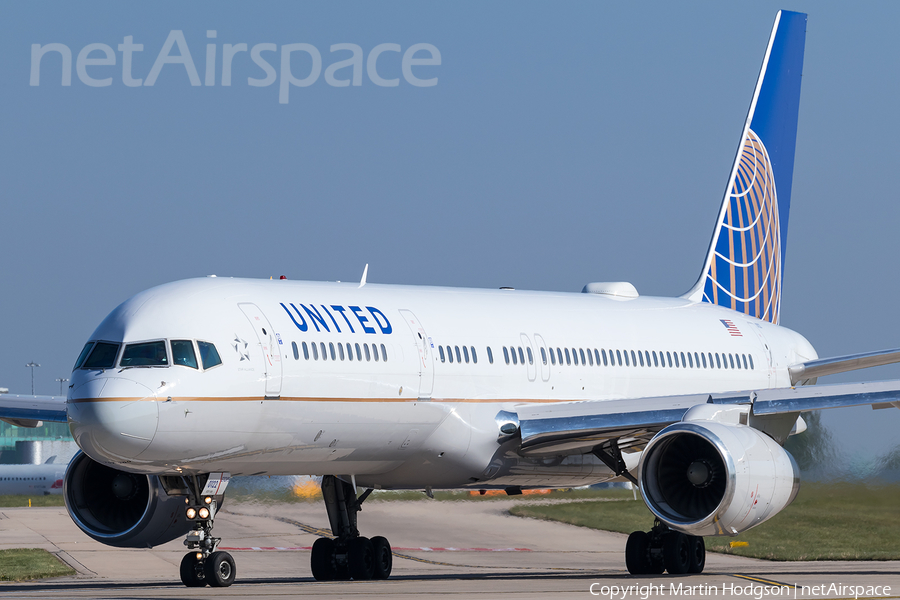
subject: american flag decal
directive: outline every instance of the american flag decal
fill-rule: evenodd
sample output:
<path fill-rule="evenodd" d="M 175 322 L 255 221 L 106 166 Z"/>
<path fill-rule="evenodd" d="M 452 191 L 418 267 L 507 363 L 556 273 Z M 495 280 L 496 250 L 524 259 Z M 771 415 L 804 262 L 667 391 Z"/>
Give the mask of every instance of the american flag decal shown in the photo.
<path fill-rule="evenodd" d="M 720 321 L 727 329 L 731 336 L 738 337 L 742 337 L 742 333 L 740 331 L 731 320 L 722 319 Z"/>

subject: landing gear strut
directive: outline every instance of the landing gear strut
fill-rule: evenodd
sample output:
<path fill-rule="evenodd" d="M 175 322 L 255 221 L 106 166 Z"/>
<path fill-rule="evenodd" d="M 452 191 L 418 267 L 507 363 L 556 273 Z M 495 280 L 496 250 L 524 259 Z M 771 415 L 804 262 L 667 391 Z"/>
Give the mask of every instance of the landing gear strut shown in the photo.
<path fill-rule="evenodd" d="M 194 529 L 187 534 L 184 544 L 190 550 L 181 560 L 180 573 L 182 582 L 188 587 L 203 587 L 207 585 L 214 587 L 228 587 L 234 582 L 236 571 L 235 562 L 229 553 L 216 550 L 222 538 L 212 537 L 213 522 L 217 508 L 217 502 L 210 496 L 201 498 L 195 488 L 187 498 L 186 517 L 194 523 Z"/>
<path fill-rule="evenodd" d="M 627 570 L 632 574 L 660 574 L 667 570 L 669 574 L 701 573 L 705 565 L 705 545 L 702 537 L 692 536 L 671 530 L 657 519 L 650 532 L 635 531 L 629 535 L 626 545 L 625 555 Z"/>
<path fill-rule="evenodd" d="M 392 554 L 390 545 L 387 539 L 380 536 L 370 539 L 360 536 L 357 526 L 357 514 L 361 509 L 362 504 L 373 490 L 369 489 L 357 498 L 354 486 L 331 475 L 323 477 L 322 491 L 332 531 L 336 538 L 319 538 L 313 545 L 311 555 L 311 570 L 315 579 L 321 581 L 348 579 L 361 580 L 388 579 L 392 568 Z"/>

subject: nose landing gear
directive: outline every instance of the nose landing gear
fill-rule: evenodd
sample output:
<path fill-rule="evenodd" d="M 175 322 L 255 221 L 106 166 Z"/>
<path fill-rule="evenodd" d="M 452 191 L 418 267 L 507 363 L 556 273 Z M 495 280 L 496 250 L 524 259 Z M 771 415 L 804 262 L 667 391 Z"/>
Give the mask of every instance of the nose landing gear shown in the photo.
<path fill-rule="evenodd" d="M 357 526 L 357 514 L 361 509 L 362 504 L 372 491 L 370 488 L 357 498 L 354 486 L 330 475 L 324 477 L 322 483 L 322 491 L 332 531 L 336 539 L 320 538 L 313 544 L 311 555 L 311 570 L 315 579 L 321 581 L 349 579 L 359 580 L 388 579 L 392 568 L 392 556 L 390 544 L 386 538 L 379 536 L 369 539 L 360 535 Z"/>
<path fill-rule="evenodd" d="M 217 507 L 216 501 L 209 496 L 202 499 L 198 506 L 189 506 L 186 510 L 186 515 L 189 520 L 194 520 L 194 529 L 188 533 L 184 543 L 190 551 L 183 557 L 180 567 L 181 581 L 188 587 L 203 587 L 207 585 L 214 587 L 228 587 L 234 582 L 236 571 L 234 559 L 229 553 L 216 550 L 222 538 L 212 537 L 213 522 Z"/>

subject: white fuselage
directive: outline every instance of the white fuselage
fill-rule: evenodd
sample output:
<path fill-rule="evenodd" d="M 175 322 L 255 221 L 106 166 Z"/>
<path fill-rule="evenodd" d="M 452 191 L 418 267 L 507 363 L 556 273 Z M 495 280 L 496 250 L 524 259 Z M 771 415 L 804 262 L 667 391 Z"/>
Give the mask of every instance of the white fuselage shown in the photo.
<path fill-rule="evenodd" d="M 14 465 L 0 465 L 0 495 L 37 495 L 62 494 L 63 480 L 66 468 L 66 464 L 18 464 Z"/>
<path fill-rule="evenodd" d="M 360 485 L 401 488 L 530 485 L 578 485 L 612 478 L 612 473 L 592 455 L 525 459 L 498 442 L 497 414 L 523 403 L 592 401 L 745 390 L 789 386 L 788 365 L 817 358 L 810 344 L 797 333 L 717 306 L 678 299 L 521 291 L 207 278 L 171 283 L 140 293 L 116 308 L 93 333 L 91 340 L 120 343 L 114 368 L 75 369 L 68 397 L 70 427 L 77 443 L 92 459 L 143 473 L 322 474 L 354 475 Z M 207 370 L 174 364 L 171 340 L 212 342 L 223 363 Z M 126 344 L 166 340 L 167 366 L 120 367 L 119 362 Z"/>

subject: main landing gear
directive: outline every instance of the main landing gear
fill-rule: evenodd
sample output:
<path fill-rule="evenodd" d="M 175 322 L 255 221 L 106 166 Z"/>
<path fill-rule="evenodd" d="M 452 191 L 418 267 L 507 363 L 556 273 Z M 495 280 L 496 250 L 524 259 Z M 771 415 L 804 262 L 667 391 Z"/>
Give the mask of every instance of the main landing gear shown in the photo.
<path fill-rule="evenodd" d="M 692 536 L 671 530 L 657 519 L 650 532 L 635 531 L 629 535 L 626 545 L 625 555 L 627 570 L 632 574 L 660 574 L 666 571 L 670 574 L 701 573 L 705 565 L 705 545 L 702 537 Z"/>
<path fill-rule="evenodd" d="M 321 488 L 332 531 L 336 538 L 318 538 L 313 545 L 311 555 L 311 570 L 315 579 L 321 581 L 353 579 L 357 580 L 388 579 L 392 568 L 392 551 L 387 539 L 380 536 L 370 539 L 360 536 L 357 526 L 357 514 L 361 509 L 362 504 L 372 491 L 368 489 L 357 499 L 354 486 L 331 475 L 323 477 Z"/>
<path fill-rule="evenodd" d="M 183 557 L 180 566 L 181 581 L 188 587 L 203 587 L 207 585 L 214 587 L 228 587 L 234 582 L 236 571 L 234 559 L 229 553 L 216 550 L 221 538 L 212 537 L 213 520 L 216 512 L 217 503 L 211 496 L 206 496 L 198 503 L 192 504 L 189 497 L 186 501 L 189 505 L 186 509 L 187 520 L 194 521 L 194 529 L 188 533 L 184 543 L 190 551 Z"/>

